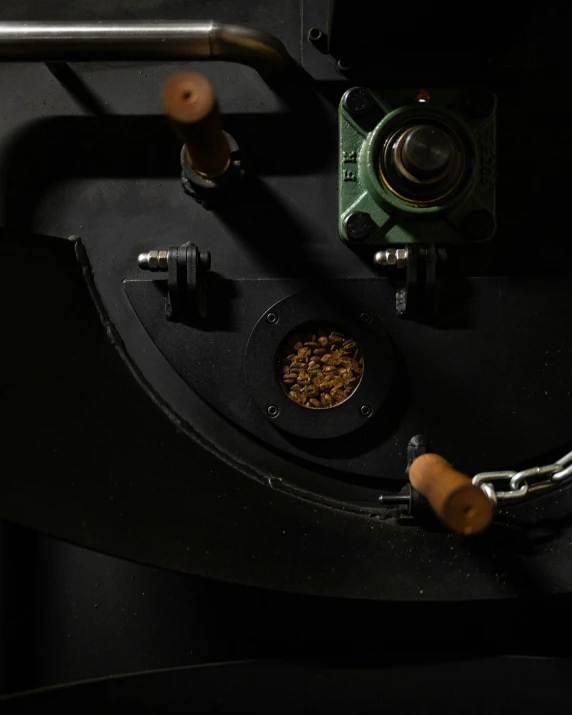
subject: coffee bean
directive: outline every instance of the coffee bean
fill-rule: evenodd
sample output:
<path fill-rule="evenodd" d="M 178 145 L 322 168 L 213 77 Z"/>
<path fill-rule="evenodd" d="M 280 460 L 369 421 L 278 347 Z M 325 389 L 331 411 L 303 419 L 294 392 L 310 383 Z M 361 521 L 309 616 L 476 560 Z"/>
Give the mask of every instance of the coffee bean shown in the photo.
<path fill-rule="evenodd" d="M 306 397 L 300 392 L 296 392 L 292 391 L 288 393 L 291 399 L 299 404 L 304 404 L 306 401 Z"/>
<path fill-rule="evenodd" d="M 338 331 L 317 330 L 315 333 L 296 336 L 294 344 L 290 343 L 290 349 L 279 367 L 280 377 L 289 397 L 298 404 L 317 409 L 324 409 L 337 405 L 349 397 L 356 388 L 363 369 L 363 358 L 355 340 L 348 339 Z"/>

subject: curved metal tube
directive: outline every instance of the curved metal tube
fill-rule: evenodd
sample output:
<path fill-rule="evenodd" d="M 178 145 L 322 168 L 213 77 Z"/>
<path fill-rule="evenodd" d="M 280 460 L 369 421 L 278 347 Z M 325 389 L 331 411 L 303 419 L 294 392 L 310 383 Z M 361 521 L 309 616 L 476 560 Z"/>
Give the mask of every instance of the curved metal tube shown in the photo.
<path fill-rule="evenodd" d="M 0 22 L 0 61 L 63 61 L 86 60 L 215 60 L 236 62 L 251 66 L 266 78 L 285 71 L 292 61 L 285 47 L 274 35 L 242 26 L 223 24 L 212 21 L 199 22 L 145 21 L 108 21 L 98 22 Z"/>

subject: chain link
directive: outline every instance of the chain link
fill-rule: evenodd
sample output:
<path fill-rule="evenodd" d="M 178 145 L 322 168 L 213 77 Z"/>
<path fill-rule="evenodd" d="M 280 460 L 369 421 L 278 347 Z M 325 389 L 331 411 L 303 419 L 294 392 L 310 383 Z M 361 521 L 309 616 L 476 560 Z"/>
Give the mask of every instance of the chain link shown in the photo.
<path fill-rule="evenodd" d="M 572 478 L 572 451 L 552 464 L 527 469 L 520 471 L 507 471 L 485 472 L 475 475 L 472 482 L 483 490 L 494 504 L 504 504 L 517 503 L 527 497 L 539 492 L 561 488 Z M 496 486 L 503 486 L 503 481 L 506 485 L 503 491 Z"/>

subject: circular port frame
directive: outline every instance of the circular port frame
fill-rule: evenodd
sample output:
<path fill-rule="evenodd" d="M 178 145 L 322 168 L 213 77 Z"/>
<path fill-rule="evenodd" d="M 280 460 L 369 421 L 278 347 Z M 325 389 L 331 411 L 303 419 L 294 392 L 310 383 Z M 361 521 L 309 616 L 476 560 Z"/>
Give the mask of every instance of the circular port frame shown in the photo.
<path fill-rule="evenodd" d="M 379 318 L 364 305 L 352 300 L 337 304 L 312 291 L 296 294 L 277 303 L 266 310 L 253 328 L 245 351 L 243 364 L 245 376 L 252 399 L 272 426 L 298 437 L 309 439 L 332 439 L 346 435 L 369 423 L 381 414 L 392 385 L 394 372 L 394 353 L 392 344 Z M 329 409 L 309 409 L 293 401 L 285 392 L 276 369 L 277 359 L 286 340 L 301 327 L 310 323 L 336 325 L 345 335 L 349 335 L 359 344 L 364 362 L 362 378 L 354 391 L 346 400 Z M 270 313 L 277 315 L 277 322 L 269 322 L 266 317 Z M 268 411 L 268 406 L 276 406 L 278 413 L 273 409 L 271 416 Z"/>

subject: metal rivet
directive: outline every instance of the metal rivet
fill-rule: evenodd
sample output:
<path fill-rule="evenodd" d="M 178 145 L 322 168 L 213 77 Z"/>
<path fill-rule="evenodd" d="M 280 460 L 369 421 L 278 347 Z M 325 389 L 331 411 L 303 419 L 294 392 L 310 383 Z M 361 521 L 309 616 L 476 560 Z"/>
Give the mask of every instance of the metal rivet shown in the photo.
<path fill-rule="evenodd" d="M 278 321 L 278 316 L 277 314 L 273 312 L 269 312 L 266 317 L 267 322 L 271 324 L 276 324 Z"/>
<path fill-rule="evenodd" d="M 268 415 L 272 418 L 276 418 L 279 414 L 279 410 L 277 406 L 273 405 L 269 405 L 271 406 L 268 406 L 267 411 Z"/>
<path fill-rule="evenodd" d="M 313 43 L 321 41 L 324 35 L 320 28 L 316 27 L 311 27 L 308 32 L 308 40 Z"/>
<path fill-rule="evenodd" d="M 361 406 L 360 411 L 361 415 L 365 417 L 369 417 L 372 413 L 372 409 L 370 405 L 365 404 Z"/>

